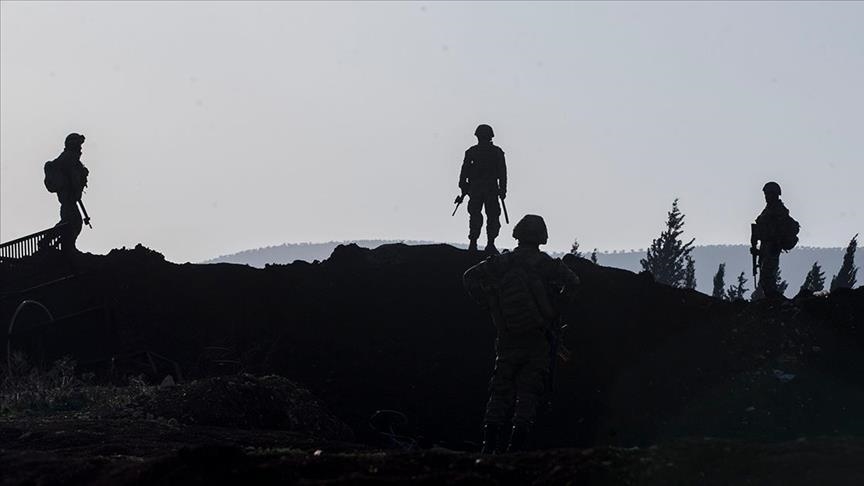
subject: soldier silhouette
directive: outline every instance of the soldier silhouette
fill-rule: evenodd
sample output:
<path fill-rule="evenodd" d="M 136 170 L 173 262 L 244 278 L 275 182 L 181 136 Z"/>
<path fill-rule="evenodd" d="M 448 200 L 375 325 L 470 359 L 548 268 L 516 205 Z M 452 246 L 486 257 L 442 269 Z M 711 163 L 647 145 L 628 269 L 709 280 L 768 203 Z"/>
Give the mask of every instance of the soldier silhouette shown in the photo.
<path fill-rule="evenodd" d="M 83 134 L 71 133 L 66 137 L 62 153 L 55 159 L 46 163 L 44 168 L 45 174 L 45 185 L 49 192 L 56 193 L 60 206 L 60 222 L 56 225 L 62 227 L 60 238 L 61 248 L 64 253 L 71 254 L 77 252 L 76 241 L 81 231 L 84 222 L 89 223 L 89 218 L 83 219 L 78 206 L 87 183 L 89 171 L 81 162 L 82 146 L 85 140 Z"/>
<path fill-rule="evenodd" d="M 777 288 L 777 277 L 779 269 L 779 259 L 781 252 L 791 250 L 797 243 L 800 226 L 790 215 L 788 210 L 780 198 L 781 194 L 781 189 L 778 183 L 771 181 L 764 185 L 763 190 L 766 206 L 751 226 L 751 247 L 750 251 L 754 258 L 754 263 L 758 257 L 759 278 L 757 287 L 754 291 L 754 297 L 778 298 L 783 296 Z M 754 265 L 754 274 L 758 266 Z"/>
<path fill-rule="evenodd" d="M 492 256 L 466 271 L 463 278 L 466 290 L 482 307 L 489 310 L 497 331 L 495 368 L 491 379 L 483 429 L 483 453 L 495 453 L 503 450 L 516 451 L 524 448 L 544 393 L 551 384 L 552 363 L 560 351 L 560 307 L 574 297 L 580 279 L 562 262 L 539 250 L 539 246 L 547 241 L 547 228 L 541 216 L 527 214 L 514 228 L 512 236 L 520 242 L 514 251 Z M 509 443 L 504 436 L 509 424 Z"/>
<path fill-rule="evenodd" d="M 478 143 L 466 150 L 460 173 L 459 184 L 461 194 L 457 200 L 460 204 L 466 194 L 469 198 L 468 206 L 469 220 L 469 250 L 476 251 L 478 238 L 483 224 L 482 211 L 485 207 L 487 238 L 486 252 L 497 253 L 495 242 L 501 226 L 499 219 L 501 211 L 499 199 L 506 199 L 507 187 L 507 175 L 504 151 L 492 143 L 494 133 L 490 125 L 480 124 L 475 131 Z"/>

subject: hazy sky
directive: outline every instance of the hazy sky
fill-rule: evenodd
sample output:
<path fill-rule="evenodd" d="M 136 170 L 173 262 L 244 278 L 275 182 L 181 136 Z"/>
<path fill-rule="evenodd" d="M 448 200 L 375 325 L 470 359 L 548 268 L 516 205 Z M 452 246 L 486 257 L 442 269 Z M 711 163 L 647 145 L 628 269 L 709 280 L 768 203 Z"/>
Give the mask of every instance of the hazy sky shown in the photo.
<path fill-rule="evenodd" d="M 508 205 L 513 222 L 527 212 L 544 215 L 550 228 L 550 249 L 565 249 L 576 236 L 584 248 L 623 249 L 646 247 L 659 232 L 672 201 L 677 196 L 696 244 L 748 242 L 749 223 L 763 206 L 761 187 L 770 178 L 782 183 L 786 204 L 802 224 L 801 245 L 842 246 L 864 227 L 864 151 L 864 3 L 742 3 L 463 3 L 135 2 L 47 3 L 3 1 L 0 10 L 0 238 L 4 241 L 54 225 L 60 205 L 43 187 L 42 163 L 57 156 L 67 132 L 86 134 L 83 161 L 92 170 L 86 201 L 95 230 L 84 230 L 78 246 L 94 253 L 141 242 L 175 261 L 195 261 L 248 248 L 289 242 L 376 238 L 460 241 L 467 239 L 467 213 L 450 218 L 462 156 L 478 123 L 491 123 L 507 158 L 510 180 Z M 503 227 L 501 246 L 512 246 L 511 226 Z"/>

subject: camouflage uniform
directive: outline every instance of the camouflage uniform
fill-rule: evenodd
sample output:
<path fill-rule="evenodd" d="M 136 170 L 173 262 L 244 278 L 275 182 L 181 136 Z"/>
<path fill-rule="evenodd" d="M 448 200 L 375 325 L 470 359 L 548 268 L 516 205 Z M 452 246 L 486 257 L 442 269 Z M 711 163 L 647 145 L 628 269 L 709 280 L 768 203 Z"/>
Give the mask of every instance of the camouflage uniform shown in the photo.
<path fill-rule="evenodd" d="M 498 196 L 506 196 L 507 180 L 505 157 L 503 150 L 489 141 L 482 141 L 476 145 L 469 148 L 466 152 L 460 173 L 459 186 L 463 194 L 467 194 L 470 198 L 467 207 L 469 214 L 469 240 L 477 241 L 483 224 L 482 210 L 485 206 L 487 220 L 487 237 L 491 242 L 498 236 L 501 225 L 499 220 L 501 211 Z"/>
<path fill-rule="evenodd" d="M 485 308 L 489 309 L 497 330 L 495 368 L 490 383 L 490 393 L 486 408 L 485 424 L 499 428 L 504 424 L 513 423 L 514 436 L 518 427 L 530 428 L 534 421 L 548 382 L 553 356 L 552 342 L 558 329 L 552 328 L 557 319 L 557 304 L 572 298 L 579 281 L 578 277 L 564 264 L 543 252 L 535 245 L 523 245 L 520 239 L 520 245 L 512 252 L 492 257 L 470 268 L 464 275 L 464 283 L 467 291 Z M 515 331 L 504 316 L 515 315 L 500 305 L 500 291 L 497 287 L 501 275 L 509 266 L 520 266 L 538 282 L 542 282 L 542 288 L 533 293 L 536 308 L 530 326 L 521 325 Z M 518 234 L 521 222 L 514 228 L 514 237 Z"/>
<path fill-rule="evenodd" d="M 767 297 L 774 297 L 780 295 L 776 285 L 776 277 L 779 270 L 779 258 L 782 250 L 779 241 L 779 233 L 782 222 L 789 217 L 789 211 L 780 199 L 769 201 L 756 220 L 757 235 L 761 243 L 759 250 L 759 262 L 760 268 L 758 285 Z"/>

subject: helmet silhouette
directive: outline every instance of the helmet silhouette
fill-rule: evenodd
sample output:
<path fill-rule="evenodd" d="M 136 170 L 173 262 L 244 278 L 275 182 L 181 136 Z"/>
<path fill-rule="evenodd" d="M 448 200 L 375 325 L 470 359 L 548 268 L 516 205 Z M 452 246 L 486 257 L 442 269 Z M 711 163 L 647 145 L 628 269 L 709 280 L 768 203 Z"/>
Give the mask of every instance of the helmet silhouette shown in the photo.
<path fill-rule="evenodd" d="M 70 133 L 65 139 L 64 146 L 67 148 L 76 147 L 80 147 L 84 143 L 85 139 L 83 135 L 76 133 Z"/>
<path fill-rule="evenodd" d="M 494 133 L 492 127 L 486 124 L 479 124 L 475 131 L 474 135 L 482 139 L 491 139 L 494 137 Z"/>
<path fill-rule="evenodd" d="M 763 188 L 763 192 L 768 193 L 776 194 L 777 196 L 781 195 L 781 189 L 778 183 L 772 181 L 767 183 L 766 183 Z"/>
<path fill-rule="evenodd" d="M 548 239 L 548 232 L 545 222 L 541 216 L 529 214 L 523 217 L 516 225 L 513 230 L 512 236 L 520 242 L 538 244 L 546 244 Z"/>

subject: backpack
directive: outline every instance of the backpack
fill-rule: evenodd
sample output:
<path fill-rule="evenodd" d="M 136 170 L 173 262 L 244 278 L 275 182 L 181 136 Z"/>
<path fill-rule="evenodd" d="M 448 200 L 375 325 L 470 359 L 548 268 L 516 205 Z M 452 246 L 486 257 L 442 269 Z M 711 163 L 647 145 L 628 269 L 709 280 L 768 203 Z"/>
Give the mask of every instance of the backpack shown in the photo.
<path fill-rule="evenodd" d="M 539 276 L 524 265 L 511 261 L 502 262 L 504 267 L 497 280 L 496 288 L 499 308 L 504 321 L 504 326 L 507 331 L 515 332 L 526 331 L 545 327 L 552 316 L 544 315 L 549 313 L 548 298 L 545 293 L 545 287 Z"/>
<path fill-rule="evenodd" d="M 64 189 L 65 183 L 64 175 L 56 160 L 45 162 L 44 167 L 44 184 L 47 190 L 52 193 L 57 193 Z"/>
<path fill-rule="evenodd" d="M 778 242 L 781 249 L 787 251 L 793 249 L 797 244 L 799 240 L 798 236 L 800 229 L 800 224 L 790 216 L 787 216 L 781 220 L 778 226 Z"/>

